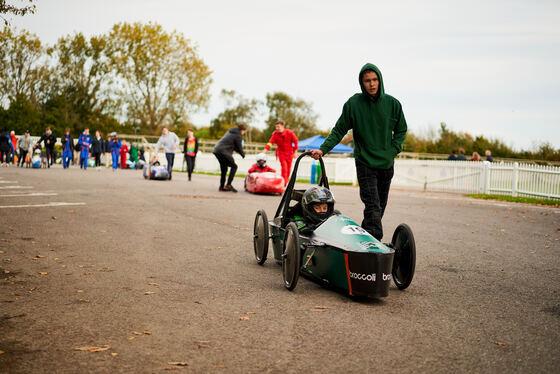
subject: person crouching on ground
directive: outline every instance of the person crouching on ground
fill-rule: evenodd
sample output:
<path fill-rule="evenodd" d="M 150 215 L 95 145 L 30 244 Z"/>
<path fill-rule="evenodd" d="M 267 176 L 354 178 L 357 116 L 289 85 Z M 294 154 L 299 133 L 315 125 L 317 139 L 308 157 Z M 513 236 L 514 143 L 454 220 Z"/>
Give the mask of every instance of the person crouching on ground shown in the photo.
<path fill-rule="evenodd" d="M 243 148 L 242 136 L 247 132 L 247 125 L 242 123 L 237 125 L 237 127 L 231 128 L 228 131 L 218 142 L 214 148 L 213 153 L 218 160 L 219 161 L 221 173 L 219 191 L 227 191 L 238 192 L 232 185 L 233 180 L 238 167 L 233 158 L 233 151 L 238 152 L 244 159 L 245 155 Z M 226 176 L 229 167 L 230 170 L 226 185 Z"/>

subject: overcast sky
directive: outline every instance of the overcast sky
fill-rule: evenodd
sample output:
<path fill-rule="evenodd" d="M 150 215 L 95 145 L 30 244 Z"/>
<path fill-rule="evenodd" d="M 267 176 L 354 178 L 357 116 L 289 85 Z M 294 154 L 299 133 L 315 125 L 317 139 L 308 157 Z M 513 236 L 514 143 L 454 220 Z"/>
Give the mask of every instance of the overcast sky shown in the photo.
<path fill-rule="evenodd" d="M 438 130 L 440 122 L 446 122 L 451 129 L 500 140 L 517 149 L 528 149 L 546 140 L 560 149 L 560 0 L 519 1 L 430 1 L 286 0 L 278 1 L 256 0 L 221 1 L 153 0 L 36 0 L 37 14 L 23 17 L 11 17 L 12 25 L 35 32 L 44 42 L 53 43 L 61 36 L 77 31 L 89 35 L 107 32 L 113 24 L 125 21 L 158 22 L 168 31 L 177 30 L 199 45 L 200 55 L 213 72 L 212 100 L 208 111 L 196 114 L 191 118 L 196 126 L 206 126 L 224 107 L 218 93 L 223 89 L 234 90 L 248 98 L 264 99 L 267 92 L 282 91 L 312 103 L 321 130 L 331 128 L 337 120 L 344 102 L 358 90 L 358 71 L 365 62 L 377 64 L 383 75 L 386 92 L 396 97 L 402 104 L 409 127 L 414 133 L 422 135 L 431 129 Z"/>

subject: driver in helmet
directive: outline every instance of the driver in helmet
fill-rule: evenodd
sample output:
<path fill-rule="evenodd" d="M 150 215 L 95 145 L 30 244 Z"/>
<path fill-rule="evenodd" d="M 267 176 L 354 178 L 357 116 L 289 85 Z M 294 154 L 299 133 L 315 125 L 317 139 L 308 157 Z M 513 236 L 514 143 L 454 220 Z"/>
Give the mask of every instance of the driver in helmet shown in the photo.
<path fill-rule="evenodd" d="M 264 172 L 271 172 L 276 173 L 276 170 L 266 165 L 267 158 L 266 154 L 262 153 L 258 153 L 256 157 L 256 163 L 252 165 L 253 166 L 249 169 L 248 173 L 259 172 L 259 173 Z"/>
<path fill-rule="evenodd" d="M 298 215 L 299 212 L 295 212 L 294 219 L 300 232 L 310 232 L 312 231 L 333 214 L 334 210 L 335 199 L 329 189 L 324 187 L 314 186 L 306 190 L 302 198 L 301 205 L 301 215 Z"/>

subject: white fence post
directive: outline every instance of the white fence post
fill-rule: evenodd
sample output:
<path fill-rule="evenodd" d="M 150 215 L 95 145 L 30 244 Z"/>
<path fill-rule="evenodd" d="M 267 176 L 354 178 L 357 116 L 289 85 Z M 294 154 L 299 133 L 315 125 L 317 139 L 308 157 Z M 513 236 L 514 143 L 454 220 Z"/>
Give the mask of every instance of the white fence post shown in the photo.
<path fill-rule="evenodd" d="M 484 160 L 483 165 L 483 177 L 481 181 L 482 187 L 480 192 L 487 195 L 490 188 L 490 163 Z"/>
<path fill-rule="evenodd" d="M 517 196 L 517 192 L 518 176 L 519 171 L 518 169 L 519 165 L 516 161 L 513 166 L 513 172 L 512 191 L 512 196 L 515 197 Z"/>

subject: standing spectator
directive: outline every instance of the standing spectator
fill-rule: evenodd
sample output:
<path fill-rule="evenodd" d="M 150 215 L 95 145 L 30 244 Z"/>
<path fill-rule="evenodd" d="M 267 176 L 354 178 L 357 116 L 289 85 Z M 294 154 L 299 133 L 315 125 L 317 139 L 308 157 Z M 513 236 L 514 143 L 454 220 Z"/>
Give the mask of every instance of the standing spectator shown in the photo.
<path fill-rule="evenodd" d="M 45 132 L 38 141 L 35 146 L 34 149 L 39 147 L 43 141 L 46 149 L 46 154 L 48 169 L 55 161 L 55 150 L 56 136 L 52 132 L 50 127 L 47 127 Z"/>
<path fill-rule="evenodd" d="M 242 144 L 242 136 L 247 132 L 247 126 L 242 123 L 233 128 L 230 128 L 226 134 L 220 139 L 214 148 L 213 153 L 220 163 L 220 167 L 221 173 L 219 191 L 228 191 L 237 192 L 237 190 L 231 185 L 238 167 L 234 160 L 232 155 L 234 150 L 240 154 L 244 159 L 245 155 Z M 228 167 L 231 169 L 227 180 L 227 184 L 225 184 Z"/>
<path fill-rule="evenodd" d="M 494 160 L 491 154 L 491 151 L 490 150 L 486 150 L 485 153 L 486 161 L 490 162 L 494 162 Z"/>
<path fill-rule="evenodd" d="M 120 150 L 120 161 L 121 169 L 126 169 L 127 167 L 127 162 L 126 164 L 127 158 L 127 153 L 129 152 L 129 148 L 125 140 L 123 140 L 122 143 Z"/>
<path fill-rule="evenodd" d="M 473 152 L 472 157 L 471 156 L 470 161 L 481 161 L 481 158 L 478 152 L 474 151 L 476 152 Z"/>
<path fill-rule="evenodd" d="M 459 148 L 459 155 L 457 156 L 457 160 L 464 161 L 468 160 L 467 159 L 465 155 L 465 150 L 463 148 Z"/>
<path fill-rule="evenodd" d="M 450 152 L 452 153 L 448 156 L 448 160 L 452 161 L 457 160 L 457 151 L 458 150 L 454 149 Z"/>
<path fill-rule="evenodd" d="M 187 165 L 188 181 L 191 181 L 191 177 L 195 166 L 195 161 L 196 155 L 198 151 L 198 141 L 194 134 L 193 129 L 187 129 L 187 136 L 185 139 L 183 152 Z"/>
<path fill-rule="evenodd" d="M 29 130 L 26 130 L 24 136 L 20 137 L 19 141 L 18 142 L 20 152 L 19 153 L 18 166 L 23 167 L 25 160 L 26 157 L 31 148 L 32 142 L 32 140 L 30 136 Z"/>
<path fill-rule="evenodd" d="M 95 137 L 92 138 L 91 148 L 92 154 L 95 160 L 95 165 L 98 169 L 101 165 L 101 155 L 104 151 L 104 141 L 99 130 L 95 132 Z"/>
<path fill-rule="evenodd" d="M 130 148 L 129 154 L 130 158 L 130 160 L 135 166 L 138 162 L 138 151 L 139 153 L 138 145 L 135 143 L 133 143 Z"/>
<path fill-rule="evenodd" d="M 111 152 L 112 154 L 111 145 L 111 136 L 107 134 L 107 138 L 104 142 L 103 149 L 106 165 L 106 167 L 110 167 L 111 165 Z"/>
<path fill-rule="evenodd" d="M 89 135 L 89 128 L 86 127 L 83 132 L 80 136 L 78 140 L 78 145 L 79 143 L 81 151 L 80 154 L 80 167 L 87 171 L 89 153 L 91 145 L 92 140 L 91 139 L 91 135 Z"/>
<path fill-rule="evenodd" d="M 14 149 L 10 135 L 5 128 L 0 135 L 0 163 L 4 166 L 9 167 L 10 155 L 14 150 Z"/>
<path fill-rule="evenodd" d="M 359 82 L 362 92 L 354 95 L 344 104 L 342 113 L 335 126 L 318 150 L 312 151 L 312 156 L 317 159 L 328 153 L 352 128 L 355 145 L 354 154 L 361 199 L 365 206 L 362 227 L 380 241 L 383 236 L 382 219 L 387 203 L 390 186 L 394 171 L 394 159 L 401 150 L 407 131 L 407 126 L 401 105 L 398 100 L 384 92 L 384 85 L 380 70 L 374 65 L 368 63 L 361 68 L 359 75 Z"/>
<path fill-rule="evenodd" d="M 112 168 L 114 172 L 117 169 L 119 161 L 119 155 L 122 144 L 120 140 L 119 139 L 118 134 L 114 134 L 114 136 L 112 137 L 110 145 L 111 145 L 112 163 Z"/>
<path fill-rule="evenodd" d="M 293 131 L 285 128 L 285 122 L 282 120 L 278 120 L 275 125 L 276 130 L 272 134 L 271 138 L 265 147 L 262 153 L 266 153 L 275 142 L 277 144 L 276 155 L 277 159 L 280 161 L 281 167 L 281 173 L 284 180 L 284 185 L 286 185 L 289 180 L 293 158 L 297 156 L 298 144 L 298 139 Z"/>
<path fill-rule="evenodd" d="M 10 155 L 10 163 L 15 163 L 15 157 L 17 154 L 17 144 L 18 140 L 16 136 L 15 137 L 15 133 L 13 130 L 10 132 L 10 136 L 12 141 L 13 150 Z"/>
<path fill-rule="evenodd" d="M 72 137 L 70 134 L 70 129 L 66 127 L 65 132 L 65 133 L 61 140 L 62 144 L 62 160 L 63 168 L 68 168 L 73 155 L 74 147 L 74 142 Z"/>
<path fill-rule="evenodd" d="M 169 180 L 173 179 L 172 178 L 172 172 L 174 161 L 175 153 L 177 146 L 181 143 L 179 139 L 175 133 L 169 131 L 167 127 L 163 127 L 162 134 L 159 139 L 156 145 L 155 150 L 155 157 L 157 157 L 157 154 L 160 148 L 163 147 L 166 156 L 167 162 L 167 166 L 169 174 Z"/>

